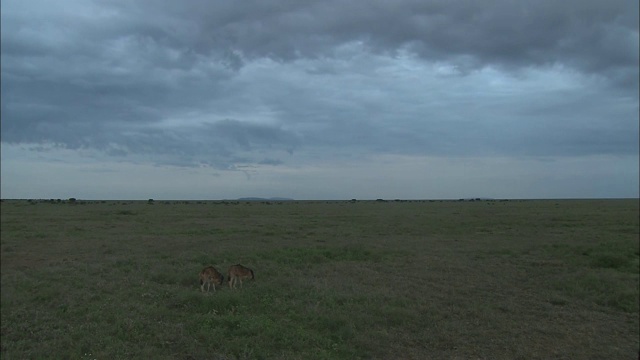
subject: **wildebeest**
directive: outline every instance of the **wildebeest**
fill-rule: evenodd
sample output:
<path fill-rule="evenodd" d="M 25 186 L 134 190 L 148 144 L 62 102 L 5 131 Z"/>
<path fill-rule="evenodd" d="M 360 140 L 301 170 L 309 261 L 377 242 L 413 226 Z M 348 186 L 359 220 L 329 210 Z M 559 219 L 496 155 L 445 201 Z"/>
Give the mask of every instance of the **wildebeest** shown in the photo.
<path fill-rule="evenodd" d="M 207 266 L 199 273 L 201 291 L 204 292 L 204 285 L 207 284 L 207 293 L 209 290 L 211 285 L 213 285 L 214 293 L 216 290 L 215 285 L 222 285 L 224 281 L 224 277 L 216 268 L 212 266 Z"/>
<path fill-rule="evenodd" d="M 229 287 L 233 289 L 236 288 L 237 281 L 241 281 L 240 282 L 242 288 L 242 279 L 249 279 L 253 280 L 255 278 L 253 270 L 242 265 L 237 264 L 231 266 L 228 271 L 228 275 Z"/>

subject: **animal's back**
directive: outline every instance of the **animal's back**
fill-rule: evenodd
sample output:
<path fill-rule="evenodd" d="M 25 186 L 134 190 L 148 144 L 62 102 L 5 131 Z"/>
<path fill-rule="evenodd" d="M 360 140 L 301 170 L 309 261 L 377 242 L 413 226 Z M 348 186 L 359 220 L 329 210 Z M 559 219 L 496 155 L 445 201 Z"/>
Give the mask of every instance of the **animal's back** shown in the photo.
<path fill-rule="evenodd" d="M 250 279 L 254 279 L 254 274 L 253 270 L 246 267 L 240 264 L 235 264 L 237 265 L 232 265 L 229 269 L 229 274 L 228 272 L 229 279 L 234 278 Z"/>

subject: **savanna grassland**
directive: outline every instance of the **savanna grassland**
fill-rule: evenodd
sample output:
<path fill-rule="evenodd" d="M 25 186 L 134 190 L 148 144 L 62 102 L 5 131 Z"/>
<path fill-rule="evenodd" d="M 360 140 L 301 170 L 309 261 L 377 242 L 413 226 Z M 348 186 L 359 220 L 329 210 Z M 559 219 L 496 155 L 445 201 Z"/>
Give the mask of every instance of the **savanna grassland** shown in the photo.
<path fill-rule="evenodd" d="M 639 200 L 431 201 L 286 202 L 156 201 L 29 202 L 23 199 L 1 202 L 1 356 L 2 360 L 34 358 L 113 359 L 637 359 L 639 350 Z M 227 267 L 238 262 L 255 270 L 255 279 L 232 291 L 226 284 L 215 292 L 201 294 L 197 275 L 204 266 L 213 265 L 226 274 Z"/>

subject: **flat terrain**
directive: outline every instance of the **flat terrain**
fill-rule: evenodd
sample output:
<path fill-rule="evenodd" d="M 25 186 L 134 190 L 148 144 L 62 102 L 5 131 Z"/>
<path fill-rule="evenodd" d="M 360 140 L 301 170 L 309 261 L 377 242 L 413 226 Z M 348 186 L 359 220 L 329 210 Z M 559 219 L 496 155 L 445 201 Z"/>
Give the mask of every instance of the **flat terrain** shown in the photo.
<path fill-rule="evenodd" d="M 119 359 L 637 359 L 639 351 L 639 200 L 431 201 L 286 202 L 170 201 L 43 202 L 22 200 L 1 202 L 1 356 L 2 360 L 32 358 Z M 203 267 L 211 264 L 226 274 L 226 269 L 237 262 L 254 269 L 256 280 L 244 282 L 242 289 L 230 290 L 226 283 L 214 293 L 200 293 L 198 274 Z"/>

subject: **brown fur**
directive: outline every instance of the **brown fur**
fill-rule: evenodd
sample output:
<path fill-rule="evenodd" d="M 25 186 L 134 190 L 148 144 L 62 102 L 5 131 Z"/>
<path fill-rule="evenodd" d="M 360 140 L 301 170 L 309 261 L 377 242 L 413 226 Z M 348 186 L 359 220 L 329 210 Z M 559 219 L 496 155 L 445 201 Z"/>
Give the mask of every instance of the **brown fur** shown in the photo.
<path fill-rule="evenodd" d="M 224 277 L 216 268 L 212 266 L 208 266 L 201 271 L 199 275 L 200 281 L 201 291 L 204 292 L 204 285 L 207 284 L 207 293 L 209 290 L 211 285 L 213 285 L 214 293 L 216 290 L 216 285 L 222 285 L 224 281 Z"/>
<path fill-rule="evenodd" d="M 240 282 L 242 288 L 242 279 L 249 279 L 253 280 L 255 278 L 253 270 L 249 268 L 243 266 L 239 264 L 230 266 L 228 271 L 228 275 L 229 287 L 233 289 L 235 288 L 238 281 Z"/>

